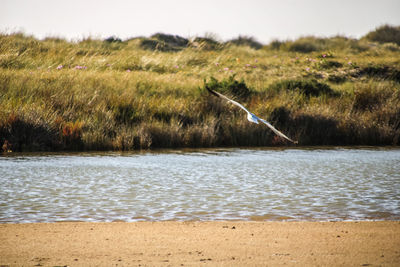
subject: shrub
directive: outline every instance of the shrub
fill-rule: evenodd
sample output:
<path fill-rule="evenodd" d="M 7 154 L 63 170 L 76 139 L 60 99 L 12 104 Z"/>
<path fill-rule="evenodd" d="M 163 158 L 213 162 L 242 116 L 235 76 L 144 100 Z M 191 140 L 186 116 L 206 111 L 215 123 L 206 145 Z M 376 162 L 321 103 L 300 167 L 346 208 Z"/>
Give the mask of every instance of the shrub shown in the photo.
<path fill-rule="evenodd" d="M 373 31 L 369 32 L 364 38 L 368 40 L 380 43 L 395 43 L 400 46 L 400 26 L 382 25 L 384 26 L 379 27 Z"/>
<path fill-rule="evenodd" d="M 162 33 L 157 33 L 151 36 L 151 38 L 152 38 L 165 43 L 172 47 L 180 48 L 185 47 L 188 45 L 189 41 L 188 39 L 181 37 L 177 35 L 166 34 Z"/>
<path fill-rule="evenodd" d="M 239 46 L 246 46 L 250 47 L 254 49 L 261 49 L 263 45 L 257 41 L 252 37 L 242 36 L 237 37 L 239 38 L 233 39 L 231 40 L 226 43 L 231 44 Z"/>
<path fill-rule="evenodd" d="M 251 91 L 250 90 L 245 83 L 243 79 L 240 81 L 235 80 L 235 75 L 231 75 L 231 76 L 221 81 L 219 81 L 213 77 L 211 77 L 209 82 L 204 81 L 204 88 L 207 87 L 213 90 L 219 91 L 223 94 L 231 94 L 242 99 L 246 99 L 247 98 L 251 95 Z"/>
<path fill-rule="evenodd" d="M 269 45 L 270 49 L 275 50 L 280 50 L 281 48 L 285 43 L 281 41 L 277 40 L 273 40 Z"/>
<path fill-rule="evenodd" d="M 336 96 L 339 94 L 332 89 L 327 84 L 321 83 L 313 79 L 311 80 L 285 80 L 279 81 L 271 85 L 269 89 L 277 91 L 284 90 L 293 91 L 297 91 L 309 97 L 312 96 L 328 95 L 332 96 Z"/>
<path fill-rule="evenodd" d="M 119 38 L 114 36 L 111 36 L 107 38 L 104 40 L 104 42 L 109 43 L 120 43 L 123 41 Z"/>

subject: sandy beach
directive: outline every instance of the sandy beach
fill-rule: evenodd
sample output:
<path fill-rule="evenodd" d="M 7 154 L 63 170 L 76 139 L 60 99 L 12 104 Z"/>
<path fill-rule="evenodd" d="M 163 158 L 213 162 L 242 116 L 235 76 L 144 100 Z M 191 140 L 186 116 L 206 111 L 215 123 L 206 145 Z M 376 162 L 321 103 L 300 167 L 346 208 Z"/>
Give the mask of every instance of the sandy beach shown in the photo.
<path fill-rule="evenodd" d="M 0 266 L 164 266 L 196 266 L 200 265 L 241 266 L 245 265 L 258 266 L 296 265 L 305 266 L 400 266 L 400 221 L 362 222 L 245 222 L 228 221 L 224 222 L 146 222 L 126 223 L 122 222 L 104 223 L 73 222 L 20 224 L 0 224 Z"/>

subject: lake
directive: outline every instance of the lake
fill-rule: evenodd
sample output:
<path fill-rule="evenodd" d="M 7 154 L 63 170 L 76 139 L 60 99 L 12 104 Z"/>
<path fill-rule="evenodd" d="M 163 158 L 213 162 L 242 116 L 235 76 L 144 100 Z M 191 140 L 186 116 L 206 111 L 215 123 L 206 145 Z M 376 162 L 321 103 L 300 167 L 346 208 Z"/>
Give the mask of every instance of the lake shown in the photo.
<path fill-rule="evenodd" d="M 246 148 L 185 150 L 121 153 L 111 152 L 105 153 L 23 154 L 13 153 L 0 156 L 0 223 L 54 222 L 59 221 L 108 221 L 215 220 L 278 220 L 301 221 L 382 220 L 400 220 L 400 148 L 303 148 L 262 149 Z"/>

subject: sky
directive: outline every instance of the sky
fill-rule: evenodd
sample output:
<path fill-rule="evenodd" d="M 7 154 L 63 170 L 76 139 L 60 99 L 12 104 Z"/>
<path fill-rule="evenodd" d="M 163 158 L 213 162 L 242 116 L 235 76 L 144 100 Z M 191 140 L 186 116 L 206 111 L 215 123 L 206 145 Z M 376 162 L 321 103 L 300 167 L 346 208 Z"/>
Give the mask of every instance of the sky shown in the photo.
<path fill-rule="evenodd" d="M 87 37 L 104 38 L 114 36 L 124 39 L 140 36 L 149 36 L 158 32 L 180 35 L 187 38 L 211 34 L 222 42 L 240 36 L 250 36 L 265 44 L 275 39 L 283 40 L 294 39 L 302 36 L 313 35 L 321 37 L 340 35 L 355 38 L 359 38 L 375 28 L 385 24 L 400 26 L 400 0 L 263 0 L 143 0 L 139 1 L 133 0 L 69 0 L 65 1 L 53 0 L 0 0 L 0 32 L 9 33 L 20 31 L 34 36 L 40 39 L 47 37 L 59 37 L 71 40 L 80 40 Z"/>

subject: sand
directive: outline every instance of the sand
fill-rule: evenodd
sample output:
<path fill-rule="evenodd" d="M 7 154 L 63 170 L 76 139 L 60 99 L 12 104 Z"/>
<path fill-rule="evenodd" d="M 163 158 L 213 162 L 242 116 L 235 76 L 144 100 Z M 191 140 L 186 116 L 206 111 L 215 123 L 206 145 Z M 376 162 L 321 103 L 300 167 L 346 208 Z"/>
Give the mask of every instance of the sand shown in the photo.
<path fill-rule="evenodd" d="M 230 266 L 275 266 L 280 265 L 317 266 L 400 266 L 400 221 L 363 222 L 229 222 L 146 222 L 126 223 L 122 222 L 104 223 L 73 222 L 26 224 L 0 224 L 0 266 L 201 266 L 205 265 Z"/>

